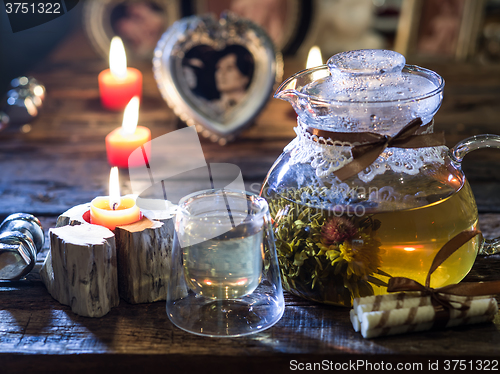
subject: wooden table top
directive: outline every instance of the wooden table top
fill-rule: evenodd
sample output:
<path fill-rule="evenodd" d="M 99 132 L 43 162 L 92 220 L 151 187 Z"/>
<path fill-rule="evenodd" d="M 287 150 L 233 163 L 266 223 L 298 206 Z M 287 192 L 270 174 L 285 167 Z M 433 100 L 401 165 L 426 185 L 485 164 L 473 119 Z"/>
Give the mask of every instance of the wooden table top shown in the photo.
<path fill-rule="evenodd" d="M 271 371 L 283 372 L 290 369 L 290 360 L 301 362 L 319 362 L 324 359 L 339 362 L 361 358 L 378 362 L 425 362 L 429 359 L 462 358 L 500 358 L 500 315 L 495 316 L 494 323 L 367 340 L 354 332 L 350 323 L 348 309 L 317 304 L 286 294 L 286 308 L 283 318 L 269 330 L 248 337 L 220 339 L 200 337 L 183 332 L 171 324 L 165 312 L 165 302 L 132 305 L 122 301 L 103 318 L 86 318 L 73 314 L 69 307 L 61 305 L 50 296 L 34 271 L 27 279 L 15 282 L 0 282 L 0 366 L 8 372 L 21 372 L 27 368 L 46 373 L 61 370 L 80 372 L 114 369 L 126 372 L 160 369 L 170 373 L 212 369 L 242 372 Z M 28 133 L 0 133 L 0 220 L 15 212 L 30 212 L 40 219 L 46 232 L 54 226 L 58 215 L 73 206 L 89 201 L 96 196 L 106 194 L 109 170 L 106 158 L 104 136 L 121 124 L 122 114 L 105 111 L 100 106 L 96 74 L 107 67 L 107 62 L 93 51 L 83 33 L 79 29 L 68 37 L 31 73 L 46 86 L 47 96 L 43 110 Z M 436 128 L 446 131 L 447 145 L 452 146 L 459 140 L 475 134 L 500 132 L 500 66 L 481 66 L 471 63 L 434 62 L 426 66 L 442 75 L 446 81 L 443 104 L 436 118 Z M 288 103 L 271 99 L 252 127 L 235 142 L 222 147 L 203 139 L 202 143 L 207 162 L 229 162 L 240 166 L 248 189 L 256 191 L 274 161 L 293 138 L 294 116 Z M 495 149 L 468 154 L 463 166 L 475 194 L 480 214 L 480 225 L 487 237 L 500 234 L 500 152 Z M 140 124 L 149 127 L 154 138 L 179 127 L 178 120 L 160 96 L 149 63 L 139 67 L 144 75 L 144 96 L 140 114 Z M 480 258 L 467 279 L 500 279 L 500 257 L 490 259 Z M 285 78 L 301 68 L 302 61 L 285 59 Z M 122 192 L 130 192 L 128 176 L 121 170 Z M 47 242 L 38 260 L 38 269 L 48 250 Z"/>

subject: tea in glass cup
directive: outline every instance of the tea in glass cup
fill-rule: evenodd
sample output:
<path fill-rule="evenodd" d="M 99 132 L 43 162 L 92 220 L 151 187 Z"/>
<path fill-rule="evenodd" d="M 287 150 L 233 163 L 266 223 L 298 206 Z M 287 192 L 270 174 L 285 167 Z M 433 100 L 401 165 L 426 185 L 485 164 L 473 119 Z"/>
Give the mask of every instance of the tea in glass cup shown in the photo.
<path fill-rule="evenodd" d="M 284 311 L 284 300 L 269 209 L 266 200 L 248 192 L 223 189 L 196 192 L 181 199 L 176 215 L 175 235 L 171 259 L 171 268 L 169 282 L 167 289 L 167 313 L 171 321 L 179 328 L 198 335 L 224 337 L 240 336 L 259 332 L 272 326 L 280 319 Z"/>
<path fill-rule="evenodd" d="M 210 238 L 196 244 L 183 247 L 183 262 L 186 281 L 190 288 L 196 293 L 205 297 L 221 299 L 230 299 L 250 294 L 256 289 L 260 281 L 263 259 L 263 241 L 264 235 L 262 218 L 253 220 L 242 217 L 238 217 L 241 222 L 238 226 L 224 225 L 227 232 L 210 239 L 213 225 L 221 225 L 223 218 L 218 215 L 204 217 L 204 226 L 193 224 L 186 228 L 185 235 L 194 238 Z M 239 216 L 242 212 L 234 212 L 232 217 Z"/>

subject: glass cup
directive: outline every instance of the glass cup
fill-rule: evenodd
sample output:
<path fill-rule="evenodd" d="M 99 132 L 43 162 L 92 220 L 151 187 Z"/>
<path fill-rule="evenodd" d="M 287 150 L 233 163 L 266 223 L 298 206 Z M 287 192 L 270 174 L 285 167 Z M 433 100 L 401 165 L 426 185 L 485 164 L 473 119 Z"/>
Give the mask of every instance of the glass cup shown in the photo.
<path fill-rule="evenodd" d="M 271 327 L 282 317 L 284 310 L 284 300 L 274 240 L 268 206 L 266 200 L 248 192 L 223 189 L 215 190 L 211 189 L 193 193 L 181 199 L 176 216 L 175 232 L 171 260 L 171 271 L 168 287 L 166 311 L 172 323 L 183 330 L 199 335 L 216 337 L 235 337 L 259 332 Z"/>

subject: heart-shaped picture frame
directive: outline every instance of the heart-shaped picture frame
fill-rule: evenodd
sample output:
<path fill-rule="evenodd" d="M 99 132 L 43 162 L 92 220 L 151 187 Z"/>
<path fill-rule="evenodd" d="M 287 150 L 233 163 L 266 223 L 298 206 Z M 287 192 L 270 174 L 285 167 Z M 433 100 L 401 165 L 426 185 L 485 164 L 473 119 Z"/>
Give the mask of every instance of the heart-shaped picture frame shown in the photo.
<path fill-rule="evenodd" d="M 169 106 L 181 120 L 190 126 L 195 126 L 203 136 L 223 145 L 234 139 L 237 134 L 252 124 L 269 99 L 275 84 L 281 80 L 283 71 L 282 56 L 276 49 L 268 35 L 257 25 L 232 13 L 224 13 L 218 21 L 213 15 L 195 16 L 187 17 L 176 22 L 164 33 L 155 50 L 153 61 L 153 69 L 160 92 Z"/>

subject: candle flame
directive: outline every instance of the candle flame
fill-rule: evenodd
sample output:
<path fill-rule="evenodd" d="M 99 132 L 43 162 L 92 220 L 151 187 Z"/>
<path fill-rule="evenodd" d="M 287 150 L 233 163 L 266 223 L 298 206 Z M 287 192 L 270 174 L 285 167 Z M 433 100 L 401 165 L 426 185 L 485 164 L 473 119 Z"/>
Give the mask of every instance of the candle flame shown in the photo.
<path fill-rule="evenodd" d="M 129 102 L 124 110 L 124 114 L 122 123 L 122 127 L 121 131 L 123 136 L 129 136 L 134 134 L 136 130 L 138 122 L 140 101 L 138 96 L 134 96 Z"/>
<path fill-rule="evenodd" d="M 123 43 L 120 37 L 116 36 L 112 38 L 110 47 L 109 62 L 111 73 L 116 77 L 120 79 L 125 79 L 127 74 L 127 62 L 125 50 Z"/>
<path fill-rule="evenodd" d="M 121 202 L 119 182 L 119 177 L 118 168 L 116 167 L 112 167 L 110 172 L 109 185 L 109 201 L 110 209 L 115 211 L 118 206 L 119 206 Z"/>
<path fill-rule="evenodd" d="M 307 69 L 315 67 L 323 64 L 323 61 L 320 48 L 317 46 L 313 46 L 310 50 L 308 54 L 306 65 Z"/>

